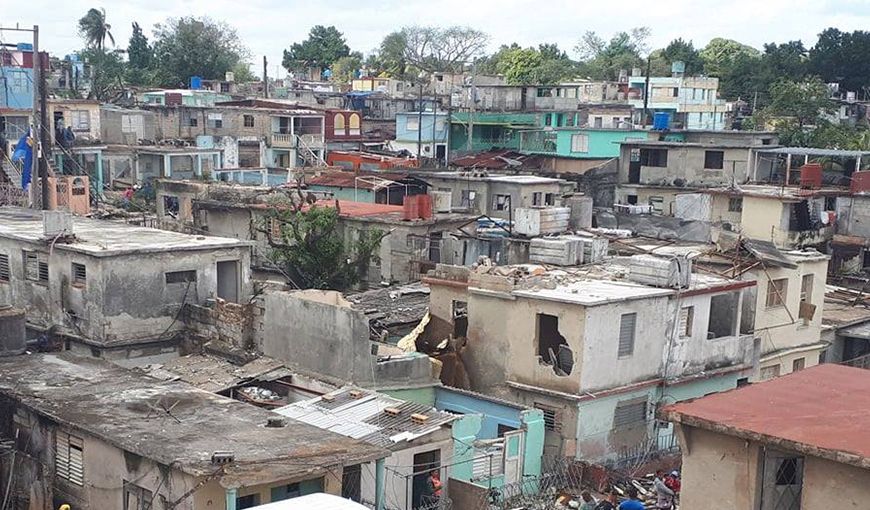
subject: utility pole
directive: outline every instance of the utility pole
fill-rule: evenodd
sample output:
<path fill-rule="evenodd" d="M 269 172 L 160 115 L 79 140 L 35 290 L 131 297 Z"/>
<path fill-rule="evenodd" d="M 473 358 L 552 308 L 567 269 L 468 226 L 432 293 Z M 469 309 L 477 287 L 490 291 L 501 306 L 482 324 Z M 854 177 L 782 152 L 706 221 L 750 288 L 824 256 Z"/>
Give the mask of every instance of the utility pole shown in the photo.
<path fill-rule="evenodd" d="M 264 99 L 268 98 L 268 87 L 267 64 L 267 58 L 264 54 L 263 59 L 263 95 Z"/>
<path fill-rule="evenodd" d="M 417 149 L 417 153 L 418 169 L 420 164 L 422 155 L 421 151 L 422 143 L 422 125 L 423 111 L 423 87 L 422 78 L 419 78 L 419 93 L 418 116 L 418 134 Z"/>
<path fill-rule="evenodd" d="M 648 105 L 650 92 L 650 84 L 651 62 L 651 56 L 648 56 L 645 77 L 644 102 L 643 112 L 644 116 L 642 124 L 644 128 L 648 125 L 649 115 Z"/>
<path fill-rule="evenodd" d="M 34 65 L 33 70 L 34 74 L 33 87 L 33 100 L 30 125 L 32 145 L 32 164 L 30 173 L 29 192 L 29 198 L 31 204 L 35 203 L 35 194 L 33 184 L 39 171 L 38 145 L 37 142 L 39 133 L 38 120 L 40 99 L 39 76 L 39 66 Z M 33 53 L 38 55 L 38 26 L 34 24 L 33 31 Z"/>
<path fill-rule="evenodd" d="M 432 147 L 431 151 L 430 156 L 433 161 L 436 161 L 436 123 L 438 106 L 437 99 L 437 91 L 433 91 L 433 99 L 432 106 L 433 104 L 432 123 L 433 123 L 432 130 Z"/>
<path fill-rule="evenodd" d="M 40 127 L 38 131 L 39 147 L 39 169 L 41 180 L 41 186 L 42 210 L 50 210 L 51 206 L 49 202 L 50 194 L 48 175 L 48 160 L 51 156 L 52 146 L 47 126 L 48 125 L 46 73 L 43 60 L 38 50 L 38 27 L 34 25 L 34 51 L 35 61 L 34 69 L 38 69 L 38 85 L 40 100 Z M 97 191 L 102 194 L 102 189 Z"/>
<path fill-rule="evenodd" d="M 473 131 L 474 127 L 473 120 L 476 104 L 476 88 L 475 84 L 476 66 L 476 59 L 472 63 L 471 89 L 470 106 L 468 124 L 466 149 L 470 153 L 472 152 L 473 144 L 472 142 L 473 138 Z"/>

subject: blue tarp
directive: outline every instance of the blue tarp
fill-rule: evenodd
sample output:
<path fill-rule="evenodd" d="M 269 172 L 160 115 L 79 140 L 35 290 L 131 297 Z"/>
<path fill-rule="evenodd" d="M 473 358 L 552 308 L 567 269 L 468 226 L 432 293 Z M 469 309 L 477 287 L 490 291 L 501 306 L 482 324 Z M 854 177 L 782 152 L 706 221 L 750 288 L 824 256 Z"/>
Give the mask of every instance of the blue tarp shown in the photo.
<path fill-rule="evenodd" d="M 15 147 L 11 158 L 14 163 L 23 163 L 21 174 L 21 185 L 24 190 L 27 190 L 31 181 L 31 173 L 33 157 L 33 151 L 32 147 L 34 142 L 30 135 L 32 130 L 28 130 L 19 140 Z"/>

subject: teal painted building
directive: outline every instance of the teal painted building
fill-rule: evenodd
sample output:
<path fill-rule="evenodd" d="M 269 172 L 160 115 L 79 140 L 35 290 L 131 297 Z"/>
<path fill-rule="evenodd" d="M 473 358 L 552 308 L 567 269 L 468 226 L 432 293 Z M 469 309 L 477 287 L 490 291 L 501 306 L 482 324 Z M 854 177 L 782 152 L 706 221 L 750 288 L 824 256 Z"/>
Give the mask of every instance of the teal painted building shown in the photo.
<path fill-rule="evenodd" d="M 523 131 L 519 132 L 519 143 L 517 149 L 521 152 L 568 158 L 583 159 L 606 159 L 620 157 L 620 143 L 629 140 L 646 140 L 649 132 L 642 130 L 580 128 L 564 127 Z"/>
<path fill-rule="evenodd" d="M 520 145 L 519 133 L 523 131 L 538 128 L 556 128 L 574 126 L 580 124 L 580 112 L 574 111 L 554 111 L 547 112 L 498 113 L 488 112 L 461 112 L 453 113 L 450 118 L 450 151 L 456 151 L 475 152 L 489 150 L 494 148 L 519 149 Z M 468 131 L 470 118 L 473 126 L 470 147 L 468 141 Z"/>

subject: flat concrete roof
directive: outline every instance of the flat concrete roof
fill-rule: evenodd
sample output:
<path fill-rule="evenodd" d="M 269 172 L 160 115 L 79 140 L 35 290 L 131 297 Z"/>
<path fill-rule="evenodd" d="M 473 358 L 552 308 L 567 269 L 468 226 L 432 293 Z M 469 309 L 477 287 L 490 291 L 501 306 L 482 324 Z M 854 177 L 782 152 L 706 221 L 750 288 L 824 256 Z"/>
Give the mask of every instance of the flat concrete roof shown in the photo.
<path fill-rule="evenodd" d="M 151 228 L 141 227 L 114 221 L 92 219 L 73 215 L 73 230 L 75 239 L 70 241 L 58 240 L 51 249 L 78 252 L 97 257 L 106 257 L 137 253 L 171 252 L 218 249 L 251 246 L 253 243 L 230 238 L 191 235 Z M 45 237 L 41 211 L 21 208 L 0 207 L 0 237 L 28 242 L 49 244 L 53 239 Z"/>
<path fill-rule="evenodd" d="M 533 175 L 512 175 L 492 174 L 484 176 L 474 176 L 469 172 L 411 172 L 411 174 L 424 180 L 427 178 L 437 178 L 449 180 L 459 180 L 482 181 L 515 184 L 554 184 L 568 182 L 562 179 L 544 177 Z"/>
<path fill-rule="evenodd" d="M 712 188 L 700 191 L 700 193 L 773 199 L 788 201 L 800 201 L 815 197 L 826 196 L 834 196 L 849 195 L 850 191 L 845 188 L 834 188 L 804 189 L 793 186 L 759 185 L 743 184 L 730 188 Z"/>
<path fill-rule="evenodd" d="M 387 456 L 388 452 L 381 448 L 293 420 L 287 420 L 286 427 L 266 427 L 267 419 L 277 416 L 270 411 L 202 390 L 185 383 L 164 381 L 94 358 L 79 357 L 66 352 L 53 354 L 36 354 L 0 358 L 0 393 L 36 412 L 74 430 L 79 430 L 122 449 L 196 476 L 217 475 L 219 467 L 211 462 L 212 453 L 220 451 L 231 451 L 236 461 L 228 464 L 218 476 L 223 487 L 240 487 L 293 479 L 300 480 L 309 479 L 330 468 L 370 461 Z"/>
<path fill-rule="evenodd" d="M 724 434 L 767 443 L 863 468 L 870 468 L 870 370 L 856 368 L 834 364 L 822 364 L 767 381 L 665 407 L 662 412 L 670 420 Z"/>

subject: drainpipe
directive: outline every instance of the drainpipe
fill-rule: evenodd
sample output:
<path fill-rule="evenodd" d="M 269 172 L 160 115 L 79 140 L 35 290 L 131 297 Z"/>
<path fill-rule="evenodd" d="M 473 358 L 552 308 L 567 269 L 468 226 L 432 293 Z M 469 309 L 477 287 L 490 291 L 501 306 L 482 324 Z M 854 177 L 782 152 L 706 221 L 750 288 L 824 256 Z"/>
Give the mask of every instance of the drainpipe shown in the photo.
<path fill-rule="evenodd" d="M 376 485 L 375 490 L 375 510 L 384 510 L 385 506 L 385 458 L 376 459 L 375 470 L 375 481 Z M 235 510 L 235 508 L 231 509 Z"/>
<path fill-rule="evenodd" d="M 233 488 L 231 489 L 226 489 L 225 493 L 226 495 L 226 510 L 237 510 L 236 502 L 237 502 L 238 488 Z"/>

